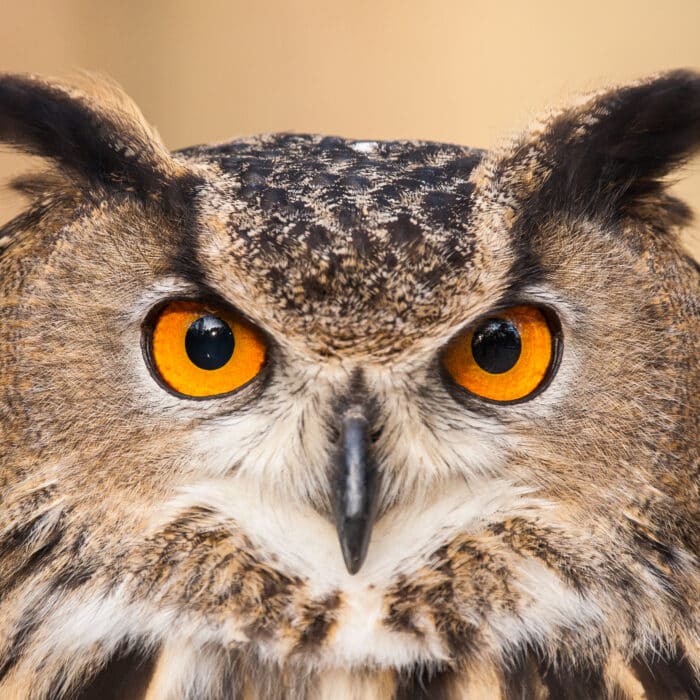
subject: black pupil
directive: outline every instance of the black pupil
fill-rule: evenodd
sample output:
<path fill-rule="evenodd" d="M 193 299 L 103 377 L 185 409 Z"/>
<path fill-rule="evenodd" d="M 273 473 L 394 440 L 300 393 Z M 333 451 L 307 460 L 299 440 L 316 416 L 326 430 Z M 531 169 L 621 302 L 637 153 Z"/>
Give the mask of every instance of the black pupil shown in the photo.
<path fill-rule="evenodd" d="M 229 325 L 216 316 L 208 315 L 198 319 L 191 324 L 186 333 L 185 346 L 188 357 L 197 367 L 207 370 L 219 369 L 229 361 L 233 353 L 234 347 L 234 337 Z"/>
<path fill-rule="evenodd" d="M 521 338 L 515 325 L 508 320 L 494 318 L 488 319 L 477 328 L 473 335 L 471 344 L 473 357 L 479 366 L 485 371 L 492 374 L 498 374 L 503 373 L 513 368 L 519 359 L 521 352 Z"/>

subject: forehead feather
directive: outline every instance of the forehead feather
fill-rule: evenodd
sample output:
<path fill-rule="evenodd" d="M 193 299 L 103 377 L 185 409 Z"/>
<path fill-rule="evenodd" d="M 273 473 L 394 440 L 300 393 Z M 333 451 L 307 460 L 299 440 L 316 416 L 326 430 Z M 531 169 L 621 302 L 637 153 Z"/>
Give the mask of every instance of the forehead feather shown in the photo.
<path fill-rule="evenodd" d="M 352 347 L 359 339 L 397 345 L 396 330 L 404 334 L 415 321 L 436 321 L 443 315 L 446 294 L 460 285 L 476 285 L 481 252 L 472 223 L 476 195 L 472 175 L 484 152 L 447 144 L 399 141 L 385 142 L 352 141 L 334 137 L 282 134 L 238 141 L 219 146 L 191 149 L 182 153 L 186 158 L 214 165 L 218 178 L 204 198 L 204 224 L 198 248 L 205 275 L 215 288 L 236 298 L 242 295 L 258 309 L 265 307 L 284 324 L 286 332 L 314 333 L 326 353 Z"/>

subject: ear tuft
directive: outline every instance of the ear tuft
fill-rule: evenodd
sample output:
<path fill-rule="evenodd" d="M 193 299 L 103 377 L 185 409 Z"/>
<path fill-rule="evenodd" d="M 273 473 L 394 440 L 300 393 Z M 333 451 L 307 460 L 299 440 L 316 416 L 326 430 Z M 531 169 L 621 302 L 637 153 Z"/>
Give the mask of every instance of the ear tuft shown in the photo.
<path fill-rule="evenodd" d="M 115 86 L 106 82 L 90 81 L 83 90 L 58 82 L 45 80 L 33 76 L 0 74 L 0 141 L 25 152 L 52 160 L 64 174 L 84 184 L 133 192 L 142 197 L 156 197 L 178 174 L 179 167 L 131 101 Z"/>
<path fill-rule="evenodd" d="M 603 92 L 573 106 L 564 109 L 547 120 L 510 154 L 506 167 L 521 171 L 520 182 L 534 184 L 530 189 L 521 186 L 521 199 L 526 199 L 540 211 L 566 211 L 578 215 L 647 215 L 651 208 L 658 207 L 661 217 L 668 220 L 661 210 L 666 209 L 677 218 L 682 218 L 678 203 L 666 195 L 663 178 L 674 169 L 682 165 L 700 149 L 700 74 L 685 70 L 677 70 L 639 83 Z"/>

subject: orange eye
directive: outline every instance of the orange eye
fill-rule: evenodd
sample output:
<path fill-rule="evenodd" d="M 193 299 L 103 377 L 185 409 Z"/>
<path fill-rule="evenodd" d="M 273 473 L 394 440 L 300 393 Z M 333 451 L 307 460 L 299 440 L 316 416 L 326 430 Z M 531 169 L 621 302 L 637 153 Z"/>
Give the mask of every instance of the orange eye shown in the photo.
<path fill-rule="evenodd" d="M 258 374 L 265 360 L 266 348 L 262 334 L 249 324 L 230 312 L 199 303 L 187 301 L 175 301 L 166 305 L 156 318 L 151 339 L 151 356 L 153 365 L 163 382 L 175 391 L 186 396 L 203 397 L 225 394 L 242 386 Z"/>
<path fill-rule="evenodd" d="M 454 381 L 472 393 L 490 400 L 500 402 L 511 402 L 526 398 L 542 385 L 547 377 L 555 356 L 554 340 L 550 326 L 542 312 L 535 307 L 517 306 L 499 312 L 481 321 L 454 339 L 447 348 L 442 359 L 444 366 Z"/>

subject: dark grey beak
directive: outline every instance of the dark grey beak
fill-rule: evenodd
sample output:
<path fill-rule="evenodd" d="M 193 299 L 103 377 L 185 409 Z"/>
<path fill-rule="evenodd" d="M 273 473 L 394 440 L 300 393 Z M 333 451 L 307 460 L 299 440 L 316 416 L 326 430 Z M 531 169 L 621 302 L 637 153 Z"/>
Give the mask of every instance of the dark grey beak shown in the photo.
<path fill-rule="evenodd" d="M 357 574 L 365 559 L 376 513 L 376 504 L 378 488 L 378 474 L 370 453 L 369 424 L 360 407 L 353 407 L 345 413 L 342 425 L 339 451 L 336 457 L 332 496 L 337 531 L 346 567 L 351 574 Z"/>

